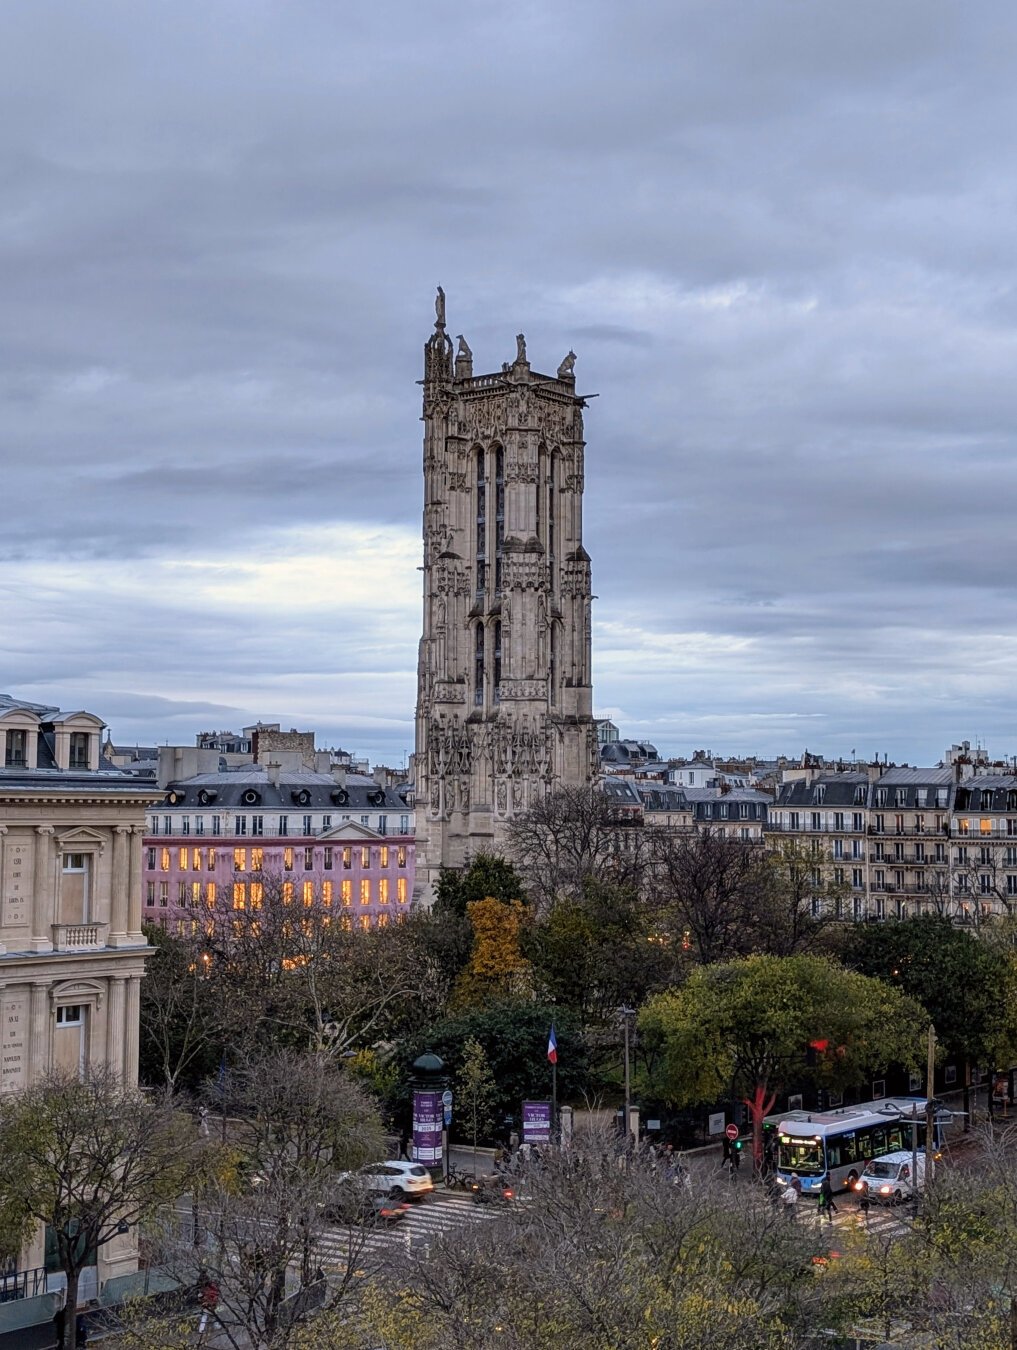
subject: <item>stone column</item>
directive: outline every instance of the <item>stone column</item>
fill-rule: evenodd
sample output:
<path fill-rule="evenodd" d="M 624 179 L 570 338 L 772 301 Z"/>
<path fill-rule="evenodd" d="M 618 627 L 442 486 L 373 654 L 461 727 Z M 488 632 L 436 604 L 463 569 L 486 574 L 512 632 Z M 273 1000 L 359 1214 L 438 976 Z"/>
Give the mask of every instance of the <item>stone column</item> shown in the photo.
<path fill-rule="evenodd" d="M 126 1001 L 124 1025 L 124 1081 L 127 1086 L 136 1086 L 138 1079 L 139 1042 L 140 1028 L 140 977 L 133 976 L 126 980 Z"/>
<path fill-rule="evenodd" d="M 28 1062 L 30 1083 L 41 1078 L 49 1071 L 51 1064 L 51 1025 L 52 1015 L 49 997 L 49 984 L 37 983 L 30 987 L 30 1029 Z"/>
<path fill-rule="evenodd" d="M 2 939 L 3 926 L 5 921 L 5 906 L 3 892 L 3 883 L 5 859 L 5 850 L 4 845 L 8 827 L 0 823 L 0 955 L 5 955 L 6 947 Z"/>
<path fill-rule="evenodd" d="M 126 980 L 122 977 L 113 977 L 109 985 L 109 997 L 106 1016 L 106 1042 L 105 1055 L 107 1068 L 119 1075 L 124 1075 L 125 1034 L 125 988 Z"/>
<path fill-rule="evenodd" d="M 129 907 L 129 893 L 131 877 L 132 826 L 115 826 L 112 860 L 110 926 L 108 945 L 112 947 L 124 946 L 127 942 Z"/>
<path fill-rule="evenodd" d="M 133 945 L 141 942 L 143 865 L 143 839 L 145 830 L 144 826 L 134 827 L 130 840 L 129 863 L 127 882 L 127 939 Z"/>
<path fill-rule="evenodd" d="M 36 830 L 36 840 L 32 906 L 32 935 L 29 948 L 34 952 L 49 952 L 53 951 L 52 936 L 52 925 L 55 921 L 56 891 L 54 871 L 53 826 L 38 826 Z"/>

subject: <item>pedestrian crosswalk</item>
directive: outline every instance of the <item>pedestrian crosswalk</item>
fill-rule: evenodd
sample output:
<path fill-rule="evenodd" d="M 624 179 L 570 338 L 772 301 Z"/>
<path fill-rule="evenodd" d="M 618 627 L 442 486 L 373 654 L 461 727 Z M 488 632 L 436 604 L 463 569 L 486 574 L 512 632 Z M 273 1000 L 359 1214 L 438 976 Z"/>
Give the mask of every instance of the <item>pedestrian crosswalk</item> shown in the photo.
<path fill-rule="evenodd" d="M 315 1243 L 316 1258 L 324 1272 L 344 1271 L 360 1263 L 376 1264 L 386 1256 L 401 1251 L 426 1251 L 439 1237 L 471 1225 L 492 1220 L 502 1211 L 497 1206 L 476 1204 L 469 1194 L 438 1191 L 413 1204 L 403 1219 L 390 1227 L 359 1227 L 331 1226 Z"/>
<path fill-rule="evenodd" d="M 801 1203 L 797 1208 L 797 1218 L 801 1221 L 840 1232 L 855 1230 L 859 1232 L 888 1237 L 900 1236 L 911 1230 L 911 1213 L 905 1209 L 883 1205 L 871 1205 L 867 1216 L 858 1206 L 838 1201 L 836 1210 L 832 1216 L 806 1203 Z"/>

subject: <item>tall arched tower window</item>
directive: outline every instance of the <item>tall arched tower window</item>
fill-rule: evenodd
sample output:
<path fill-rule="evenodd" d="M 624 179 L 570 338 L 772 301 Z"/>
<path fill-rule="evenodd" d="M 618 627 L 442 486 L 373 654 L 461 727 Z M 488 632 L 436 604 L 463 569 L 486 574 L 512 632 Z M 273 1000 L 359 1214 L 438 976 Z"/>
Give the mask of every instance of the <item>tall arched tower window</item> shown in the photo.
<path fill-rule="evenodd" d="M 558 623 L 552 622 L 549 629 L 548 675 L 549 683 L 549 702 L 553 707 L 557 702 L 558 662 Z"/>
<path fill-rule="evenodd" d="M 484 700 L 485 668 L 485 631 L 483 623 L 478 622 L 475 629 L 474 692 L 474 704 L 482 707 Z"/>
<path fill-rule="evenodd" d="M 556 587 L 556 572 L 555 559 L 556 537 L 556 485 L 558 470 L 558 456 L 553 451 L 549 457 L 547 519 L 547 540 L 548 568 L 552 593 Z"/>
<path fill-rule="evenodd" d="M 499 688 L 502 676 L 502 624 L 499 619 L 494 625 L 493 675 L 493 701 L 498 702 L 500 698 Z"/>
<path fill-rule="evenodd" d="M 502 577 L 505 507 L 504 450 L 499 446 L 495 453 L 495 593 L 500 596 L 502 592 Z"/>
<path fill-rule="evenodd" d="M 475 471 L 476 477 L 475 500 L 476 552 L 476 592 L 478 596 L 484 594 L 486 585 L 486 491 L 484 453 L 483 449 L 478 448 L 475 453 Z"/>

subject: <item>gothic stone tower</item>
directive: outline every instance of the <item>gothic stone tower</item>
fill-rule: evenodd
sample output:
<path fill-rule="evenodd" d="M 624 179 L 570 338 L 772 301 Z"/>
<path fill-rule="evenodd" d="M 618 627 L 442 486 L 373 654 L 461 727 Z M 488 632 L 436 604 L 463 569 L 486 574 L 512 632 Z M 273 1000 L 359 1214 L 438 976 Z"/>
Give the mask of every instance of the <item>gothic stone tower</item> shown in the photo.
<path fill-rule="evenodd" d="M 583 398 L 575 393 L 574 353 L 568 353 L 553 378 L 530 370 L 523 335 L 518 336 L 516 359 L 494 374 L 474 376 L 470 348 L 461 336 L 455 358 L 446 331 L 444 293 L 438 288 L 435 329 L 424 348 L 424 580 L 423 631 L 419 649 L 416 736 L 416 788 L 417 873 L 425 899 L 441 865 L 456 865 L 480 851 L 502 851 L 507 822 L 558 784 L 590 784 L 596 767 L 596 736 L 592 713 L 590 621 L 591 597 L 590 561 L 582 542 L 582 500 L 584 471 Z"/>

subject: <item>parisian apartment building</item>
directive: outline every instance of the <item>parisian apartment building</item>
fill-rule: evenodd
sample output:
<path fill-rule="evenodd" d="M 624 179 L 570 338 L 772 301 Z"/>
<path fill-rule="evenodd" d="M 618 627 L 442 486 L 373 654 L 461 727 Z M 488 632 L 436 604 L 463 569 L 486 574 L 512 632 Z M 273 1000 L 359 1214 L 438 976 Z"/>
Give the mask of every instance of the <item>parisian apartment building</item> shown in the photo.
<path fill-rule="evenodd" d="M 78 1074 L 106 1065 L 132 1085 L 138 1076 L 140 987 L 149 948 L 143 934 L 142 869 L 146 811 L 159 796 L 155 788 L 111 766 L 101 757 L 102 719 L 88 711 L 66 711 L 0 695 L 0 1093 L 18 1093 L 52 1072 Z M 41 1228 L 20 1255 L 17 1280 L 6 1286 L 27 1298 L 58 1299 L 63 1277 L 55 1271 L 53 1243 Z M 131 1231 L 104 1245 L 83 1277 L 82 1299 L 95 1298 L 108 1281 L 128 1276 L 138 1267 L 135 1235 Z M 25 1311 L 14 1298 L 0 1306 L 0 1325 Z"/>

